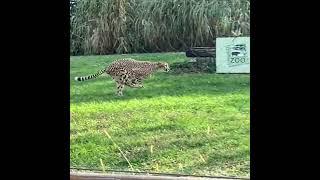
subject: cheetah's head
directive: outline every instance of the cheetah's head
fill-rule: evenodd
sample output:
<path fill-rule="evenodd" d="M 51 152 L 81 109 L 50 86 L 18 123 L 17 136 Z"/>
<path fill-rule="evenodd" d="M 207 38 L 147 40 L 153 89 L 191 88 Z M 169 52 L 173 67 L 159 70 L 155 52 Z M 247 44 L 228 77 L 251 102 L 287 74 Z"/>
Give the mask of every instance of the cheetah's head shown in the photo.
<path fill-rule="evenodd" d="M 169 63 L 163 62 L 158 62 L 157 64 L 159 69 L 162 69 L 167 72 L 171 69 L 170 68 L 168 64 Z"/>

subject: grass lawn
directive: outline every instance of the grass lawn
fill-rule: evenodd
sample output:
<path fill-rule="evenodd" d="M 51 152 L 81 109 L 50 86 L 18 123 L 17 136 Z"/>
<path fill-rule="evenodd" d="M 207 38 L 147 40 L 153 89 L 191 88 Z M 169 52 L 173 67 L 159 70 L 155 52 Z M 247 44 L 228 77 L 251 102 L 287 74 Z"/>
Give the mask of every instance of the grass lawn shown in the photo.
<path fill-rule="evenodd" d="M 145 81 L 143 89 L 137 89 L 125 88 L 123 97 L 115 97 L 115 83 L 107 76 L 101 76 L 96 79 L 83 82 L 75 82 L 73 77 L 92 74 L 103 68 L 117 58 L 130 57 L 141 60 L 175 62 L 184 61 L 186 58 L 184 53 L 157 53 L 153 54 L 142 54 L 71 57 L 70 65 L 71 95 L 71 133 L 70 162 L 72 167 L 100 168 L 122 170 L 134 170 L 158 172 L 191 174 L 200 175 L 249 176 L 250 156 L 249 138 L 250 84 L 250 75 L 242 74 L 186 74 L 178 75 L 162 72 L 157 73 Z M 119 150 L 118 146 L 130 162 L 130 166 Z M 110 139 L 105 132 L 111 135 Z"/>

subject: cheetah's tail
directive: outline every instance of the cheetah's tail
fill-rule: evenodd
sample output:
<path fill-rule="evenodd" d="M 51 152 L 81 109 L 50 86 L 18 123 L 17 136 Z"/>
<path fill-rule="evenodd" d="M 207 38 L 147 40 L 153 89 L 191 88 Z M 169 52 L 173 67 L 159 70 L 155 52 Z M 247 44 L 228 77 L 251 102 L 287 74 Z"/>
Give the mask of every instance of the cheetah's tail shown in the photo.
<path fill-rule="evenodd" d="M 83 81 L 95 78 L 99 76 L 105 72 L 107 70 L 106 69 L 100 70 L 95 74 L 81 77 L 75 77 L 75 80 L 78 81 Z"/>

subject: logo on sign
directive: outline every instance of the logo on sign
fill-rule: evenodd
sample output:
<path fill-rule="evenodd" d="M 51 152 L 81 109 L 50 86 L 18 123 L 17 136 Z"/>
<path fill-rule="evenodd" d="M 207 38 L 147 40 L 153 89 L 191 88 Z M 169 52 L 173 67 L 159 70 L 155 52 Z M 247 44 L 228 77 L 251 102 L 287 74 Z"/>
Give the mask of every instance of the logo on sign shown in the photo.
<path fill-rule="evenodd" d="M 249 59 L 247 55 L 247 53 L 246 44 L 238 44 L 234 45 L 231 45 L 227 46 L 228 58 L 228 65 L 231 66 L 235 66 L 244 64 L 248 64 L 249 63 Z"/>

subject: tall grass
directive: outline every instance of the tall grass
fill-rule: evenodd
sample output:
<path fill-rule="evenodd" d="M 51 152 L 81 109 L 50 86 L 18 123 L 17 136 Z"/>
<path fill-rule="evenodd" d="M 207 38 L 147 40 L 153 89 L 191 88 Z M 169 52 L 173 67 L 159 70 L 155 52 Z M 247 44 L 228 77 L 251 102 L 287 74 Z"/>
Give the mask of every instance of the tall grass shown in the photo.
<path fill-rule="evenodd" d="M 250 35 L 250 0 L 78 0 L 71 17 L 71 53 L 74 55 L 124 53 L 149 52 L 180 51 L 192 46 L 212 46 L 214 37 Z"/>

